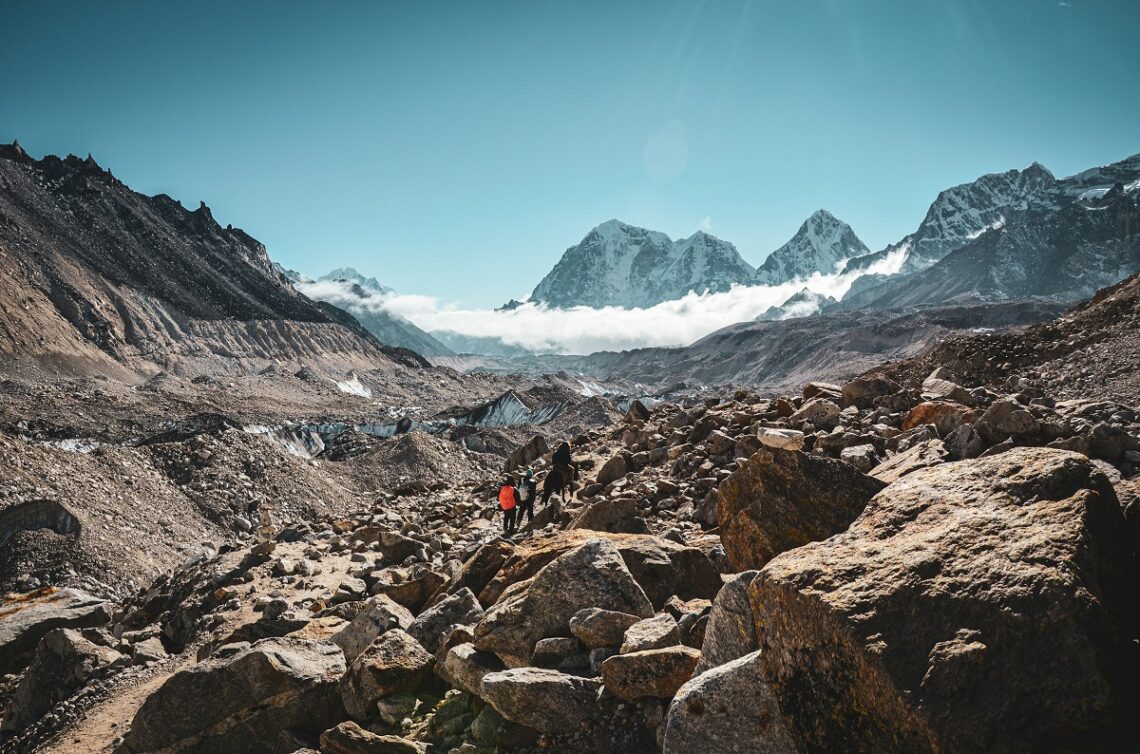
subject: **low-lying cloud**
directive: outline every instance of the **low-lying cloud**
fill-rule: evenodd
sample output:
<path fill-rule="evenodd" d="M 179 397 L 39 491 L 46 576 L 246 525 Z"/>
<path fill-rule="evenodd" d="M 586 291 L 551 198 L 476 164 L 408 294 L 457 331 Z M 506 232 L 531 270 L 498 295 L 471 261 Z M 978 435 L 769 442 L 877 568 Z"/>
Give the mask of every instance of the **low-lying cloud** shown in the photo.
<path fill-rule="evenodd" d="M 340 280 L 298 284 L 297 288 L 310 297 L 348 308 L 363 306 L 403 317 L 429 332 L 451 332 L 472 337 L 500 339 L 503 343 L 542 353 L 586 354 L 604 350 L 622 350 L 643 347 L 687 345 L 723 327 L 753 319 L 805 288 L 813 292 L 840 299 L 861 274 L 894 273 L 900 268 L 906 251 L 902 249 L 860 272 L 820 275 L 775 286 L 736 286 L 724 293 L 689 294 L 680 299 L 641 309 L 624 309 L 619 307 L 558 309 L 531 303 L 507 311 L 461 308 L 429 296 L 397 293 L 377 294 L 364 300 L 350 292 L 351 285 Z M 788 312 L 795 317 L 812 313 L 810 305 Z"/>

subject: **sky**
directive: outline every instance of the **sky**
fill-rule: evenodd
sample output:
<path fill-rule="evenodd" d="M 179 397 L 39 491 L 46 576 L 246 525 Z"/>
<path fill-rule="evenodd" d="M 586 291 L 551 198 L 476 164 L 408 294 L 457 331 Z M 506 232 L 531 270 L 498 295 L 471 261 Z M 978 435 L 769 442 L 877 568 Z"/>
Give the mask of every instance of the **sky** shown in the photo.
<path fill-rule="evenodd" d="M 311 275 L 349 265 L 404 293 L 429 295 L 449 306 L 482 309 L 528 293 L 565 250 L 610 217 L 682 237 L 702 228 L 733 243 L 753 265 L 789 238 L 812 211 L 824 207 L 848 223 L 875 250 L 914 230 L 939 189 L 1038 160 L 1060 176 L 1140 152 L 1139 3 L 1132 0 L 825 1 L 531 2 L 73 2 L 6 0 L 0 30 L 0 142 L 18 139 L 31 154 L 90 154 L 139 192 L 170 194 L 190 208 L 205 200 L 221 224 L 232 223 L 264 242 L 275 260 Z"/>

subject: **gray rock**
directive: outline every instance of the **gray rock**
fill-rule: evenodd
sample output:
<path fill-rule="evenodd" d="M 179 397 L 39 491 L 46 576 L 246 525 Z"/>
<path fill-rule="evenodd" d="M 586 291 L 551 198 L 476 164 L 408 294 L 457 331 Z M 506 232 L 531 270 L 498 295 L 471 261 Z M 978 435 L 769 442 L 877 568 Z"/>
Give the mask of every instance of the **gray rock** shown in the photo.
<path fill-rule="evenodd" d="M 680 687 L 691 678 L 700 656 L 700 651 L 680 645 L 648 650 L 617 654 L 605 660 L 601 665 L 603 681 L 606 687 L 615 697 L 630 702 L 645 698 L 671 699 Z"/>
<path fill-rule="evenodd" d="M 637 616 L 626 613 L 595 608 L 586 608 L 575 614 L 568 623 L 571 631 L 587 648 L 610 647 L 618 647 L 622 643 L 626 630 L 642 619 Z"/>
<path fill-rule="evenodd" d="M 433 655 L 437 652 L 446 634 L 457 625 L 475 625 L 483 616 L 484 612 L 476 597 L 470 589 L 464 588 L 437 603 L 420 614 L 405 630 Z"/>
<path fill-rule="evenodd" d="M 702 655 L 696 671 L 702 673 L 714 667 L 727 663 L 752 652 L 758 648 L 751 607 L 748 596 L 748 587 L 759 572 L 752 570 L 738 574 L 727 581 L 713 602 L 701 647 Z"/>
<path fill-rule="evenodd" d="M 663 754 L 795 754 L 799 752 L 784 721 L 775 696 L 764 678 L 759 652 L 752 652 L 694 677 L 680 688 L 670 705 L 664 726 Z"/>
<path fill-rule="evenodd" d="M 414 691 L 427 679 L 435 662 L 434 656 L 426 651 L 415 639 L 400 629 L 391 629 L 380 637 L 352 662 L 340 685 L 340 692 L 345 708 L 352 717 L 359 720 L 367 720 L 376 716 L 376 702 L 383 697 L 402 691 Z"/>
<path fill-rule="evenodd" d="M 598 695 L 602 681 L 570 675 L 553 670 L 523 667 L 488 674 L 483 678 L 479 696 L 506 719 L 545 733 L 559 733 L 579 730 L 582 724 L 599 713 Z"/>
<path fill-rule="evenodd" d="M 668 613 L 663 613 L 640 621 L 627 628 L 620 649 L 621 653 L 628 653 L 666 647 L 680 643 L 680 635 L 676 619 Z"/>
<path fill-rule="evenodd" d="M 331 641 L 341 647 L 348 662 L 352 662 L 378 637 L 387 631 L 394 628 L 408 629 L 414 620 L 411 612 L 384 594 L 371 597 L 366 603 L 366 607 L 357 614 L 349 624 L 331 637 Z"/>
<path fill-rule="evenodd" d="M 503 663 L 494 654 L 478 651 L 470 642 L 451 647 L 442 663 L 437 666 L 436 671 L 447 683 L 454 687 L 476 695 L 480 694 L 480 685 L 484 676 L 504 669 Z"/>
<path fill-rule="evenodd" d="M 30 663 L 39 642 L 48 632 L 58 628 L 84 628 L 104 625 L 110 620 L 111 612 L 106 601 L 74 589 L 62 589 L 24 600 L 0 605 L 0 675 L 15 673 Z"/>
<path fill-rule="evenodd" d="M 171 751 L 226 752 L 230 754 L 274 754 L 279 732 L 288 729 L 315 736 L 343 719 L 344 713 L 336 685 L 346 669 L 341 649 L 330 643 L 285 637 L 266 639 L 235 655 L 205 661 L 171 676 L 159 689 L 148 697 L 136 714 L 119 752 L 134 754 Z"/>

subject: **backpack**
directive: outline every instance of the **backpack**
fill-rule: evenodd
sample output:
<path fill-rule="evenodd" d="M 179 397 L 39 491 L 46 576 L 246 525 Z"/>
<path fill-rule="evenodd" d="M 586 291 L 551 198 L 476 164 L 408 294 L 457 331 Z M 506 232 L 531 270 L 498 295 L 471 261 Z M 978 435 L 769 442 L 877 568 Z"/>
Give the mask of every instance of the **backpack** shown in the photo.
<path fill-rule="evenodd" d="M 532 492 L 532 485 L 528 482 L 524 480 L 519 490 L 520 499 L 524 502 L 526 502 L 530 500 Z"/>
<path fill-rule="evenodd" d="M 516 507 L 515 488 L 509 485 L 503 485 L 500 490 L 498 497 L 499 505 L 502 510 L 510 510 Z"/>

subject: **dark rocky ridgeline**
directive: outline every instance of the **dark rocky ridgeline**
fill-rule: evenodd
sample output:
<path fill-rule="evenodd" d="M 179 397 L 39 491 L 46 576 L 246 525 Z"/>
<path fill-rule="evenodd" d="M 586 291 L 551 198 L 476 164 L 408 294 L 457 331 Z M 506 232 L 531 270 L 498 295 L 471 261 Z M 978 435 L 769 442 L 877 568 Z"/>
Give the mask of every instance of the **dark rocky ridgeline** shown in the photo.
<path fill-rule="evenodd" d="M 10 656 L 4 700 L 8 751 L 73 751 L 160 752 L 387 752 L 600 751 L 604 752 L 1119 751 L 1126 747 L 1137 687 L 1137 500 L 1140 495 L 1140 412 L 1111 402 L 1059 401 L 1027 386 L 1017 393 L 973 384 L 940 367 L 914 387 L 877 372 L 841 385 L 809 382 L 798 395 L 772 399 L 741 391 L 728 398 L 633 408 L 618 422 L 575 438 L 580 488 L 571 500 L 555 498 L 513 537 L 501 538 L 492 503 L 497 485 L 413 487 L 352 514 L 297 522 L 183 566 L 124 601 L 91 607 L 82 594 L 71 597 L 86 617 L 60 622 L 50 606 L 20 609 L 22 630 L 0 642 L 0 656 Z M 534 440 L 507 462 L 548 470 L 550 442 Z M 110 714 L 128 722 L 102 737 L 96 721 Z"/>
<path fill-rule="evenodd" d="M 330 362 L 361 367 L 384 359 L 382 346 L 347 313 L 299 294 L 272 264 L 263 245 L 238 228 L 219 226 L 204 202 L 192 212 L 167 195 L 148 197 L 133 191 L 89 157 L 32 159 L 17 145 L 1 145 L 0 150 L 0 353 L 11 359 L 24 359 L 81 372 L 112 371 L 115 365 L 152 372 L 192 358 L 229 359 L 248 368 L 260 368 L 273 359 L 325 358 Z"/>

